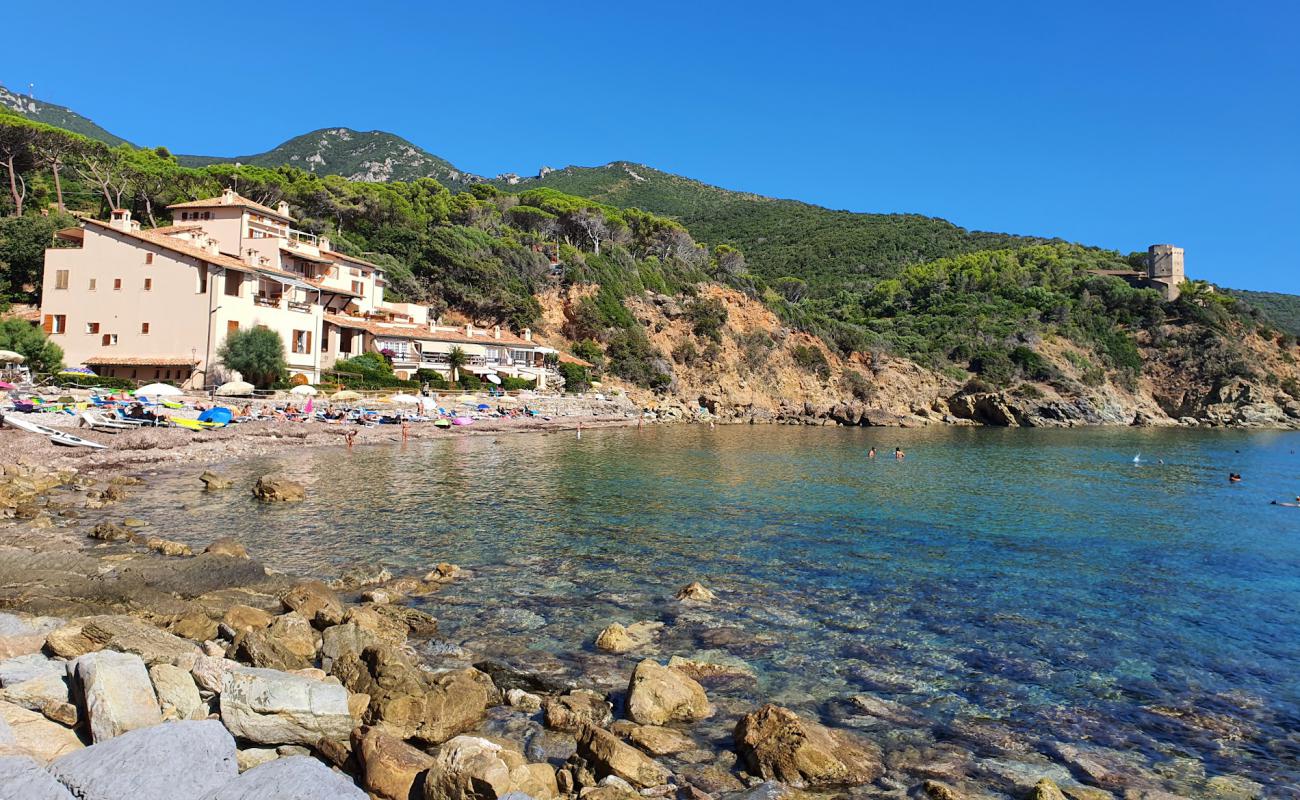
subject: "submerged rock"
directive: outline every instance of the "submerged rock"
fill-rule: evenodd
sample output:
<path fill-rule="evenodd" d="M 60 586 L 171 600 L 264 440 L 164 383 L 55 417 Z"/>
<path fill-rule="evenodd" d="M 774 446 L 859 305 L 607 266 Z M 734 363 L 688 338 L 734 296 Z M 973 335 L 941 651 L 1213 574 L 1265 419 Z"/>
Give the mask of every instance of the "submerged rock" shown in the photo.
<path fill-rule="evenodd" d="M 258 479 L 252 491 L 253 495 L 263 502 L 296 502 L 304 500 L 306 496 L 306 489 L 304 485 L 280 476 L 272 475 L 264 475 Z"/>
<path fill-rule="evenodd" d="M 741 719 L 734 731 L 734 743 L 747 771 L 764 779 L 776 779 L 797 787 L 864 784 L 874 780 L 884 772 L 880 754 L 875 748 L 844 731 L 830 730 L 819 724 L 802 719 L 788 709 L 769 704 Z"/>
<path fill-rule="evenodd" d="M 231 488 L 233 485 L 233 479 L 214 472 L 210 470 L 206 470 L 199 476 L 199 480 L 204 484 L 206 490 L 213 491 Z"/>

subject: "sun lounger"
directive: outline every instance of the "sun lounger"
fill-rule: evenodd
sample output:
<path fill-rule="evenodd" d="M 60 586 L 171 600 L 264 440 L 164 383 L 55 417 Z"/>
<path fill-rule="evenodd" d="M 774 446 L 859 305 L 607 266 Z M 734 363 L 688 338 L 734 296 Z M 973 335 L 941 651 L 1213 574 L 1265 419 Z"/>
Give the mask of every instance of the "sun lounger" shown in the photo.
<path fill-rule="evenodd" d="M 88 410 L 82 412 L 80 416 L 80 425 L 84 425 L 89 427 L 93 430 L 99 430 L 116 433 L 125 430 L 134 430 L 137 426 L 120 421 L 105 418 L 94 412 Z"/>

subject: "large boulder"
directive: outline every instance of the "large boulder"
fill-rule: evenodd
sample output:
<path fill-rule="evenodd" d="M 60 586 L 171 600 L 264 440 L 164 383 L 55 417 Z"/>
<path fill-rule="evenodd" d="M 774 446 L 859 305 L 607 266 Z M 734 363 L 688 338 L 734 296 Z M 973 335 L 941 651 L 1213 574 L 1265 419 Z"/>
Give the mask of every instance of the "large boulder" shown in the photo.
<path fill-rule="evenodd" d="M 79 636 L 88 643 L 86 652 L 101 650 L 111 650 L 138 655 L 148 665 L 160 663 L 172 663 L 181 658 L 197 655 L 201 651 L 194 643 L 164 631 L 146 622 L 124 615 L 104 615 L 86 618 L 77 622 L 80 626 Z"/>
<path fill-rule="evenodd" d="M 483 717 L 487 708 L 497 700 L 496 688 L 486 674 L 471 668 L 429 675 L 404 654 L 382 646 L 367 646 L 360 655 L 344 654 L 333 666 L 333 672 L 351 692 L 369 695 L 370 703 L 365 716 L 366 723 L 379 726 L 401 739 L 416 738 L 429 743 L 437 744 L 469 729 Z"/>
<path fill-rule="evenodd" d="M 203 483 L 206 490 L 211 491 L 216 491 L 231 488 L 234 481 L 230 478 L 210 470 L 206 470 L 199 476 L 199 480 Z"/>
<path fill-rule="evenodd" d="M 355 723 L 348 706 L 349 692 L 342 686 L 277 671 L 240 666 L 225 673 L 220 698 L 221 719 L 230 731 L 243 739 L 260 744 L 291 744 L 312 745 L 321 739 L 342 740 L 348 737 Z"/>
<path fill-rule="evenodd" d="M 293 756 L 273 760 L 253 768 L 208 794 L 200 796 L 197 800 L 368 800 L 367 795 L 344 776 L 335 772 L 313 757 Z"/>
<path fill-rule="evenodd" d="M 332 671 L 335 663 L 345 657 L 358 657 L 368 647 L 380 644 L 374 634 L 360 627 L 355 623 L 350 622 L 328 627 L 322 631 L 321 653 L 321 668 L 328 673 Z"/>
<path fill-rule="evenodd" d="M 12 756 L 0 756 L 0 797 L 4 800 L 74 800 L 73 796 L 37 762 L 28 756 L 16 755 Z"/>
<path fill-rule="evenodd" d="M 27 681 L 45 674 L 56 674 L 61 676 L 66 674 L 66 667 L 64 662 L 52 659 L 40 653 L 32 653 L 0 661 L 0 687 L 6 687 Z"/>
<path fill-rule="evenodd" d="M 342 623 L 344 619 L 344 607 L 337 594 L 326 585 L 318 581 L 304 581 L 295 585 L 282 596 L 281 601 L 288 610 L 295 611 L 318 627 L 322 628 Z"/>
<path fill-rule="evenodd" d="M 144 661 L 139 655 L 112 651 L 99 651 L 82 656 L 68 664 L 68 673 L 78 693 L 88 721 L 92 742 L 100 743 L 132 730 L 158 725 L 162 720 L 158 701 Z"/>
<path fill-rule="evenodd" d="M 59 626 L 59 621 L 48 618 L 26 618 L 8 613 L 0 613 L 0 661 L 39 652 L 45 644 L 46 634 Z"/>
<path fill-rule="evenodd" d="M 514 792 L 539 800 L 553 800 L 558 794 L 554 770 L 548 764 L 529 764 L 522 754 L 483 738 L 468 736 L 457 736 L 442 745 L 424 784 L 423 800 L 500 800 Z"/>
<path fill-rule="evenodd" d="M 386 800 L 407 800 L 411 797 L 413 787 L 420 788 L 424 782 L 424 775 L 434 764 L 434 757 L 377 728 L 363 727 L 353 731 L 353 751 L 362 767 L 365 789 Z"/>
<path fill-rule="evenodd" d="M 645 659 L 636 667 L 629 684 L 627 700 L 628 717 L 639 724 L 648 725 L 662 725 L 668 722 L 692 722 L 710 716 L 713 711 L 703 687 L 684 673 L 671 667 L 666 667 L 651 659 Z"/>
<path fill-rule="evenodd" d="M 650 644 L 659 630 L 664 627 L 662 622 L 637 622 L 627 626 L 616 622 L 610 624 L 597 635 L 595 642 L 596 648 L 611 653 L 621 654 Z"/>
<path fill-rule="evenodd" d="M 51 721 L 41 714 L 6 702 L 0 702 L 0 755 L 27 755 L 42 763 L 47 762 L 84 748 L 83 743 L 72 730 L 56 722 Z"/>
<path fill-rule="evenodd" d="M 272 475 L 265 475 L 260 477 L 253 488 L 252 492 L 255 497 L 264 502 L 296 502 L 304 500 L 306 496 L 306 489 L 304 485 L 280 476 Z"/>
<path fill-rule="evenodd" d="M 81 800 L 177 800 L 203 797 L 237 777 L 235 741 L 218 721 L 205 720 L 174 722 L 129 732 L 58 759 L 49 768 L 51 774 Z"/>
<path fill-rule="evenodd" d="M 228 537 L 223 537 L 214 541 L 205 548 L 204 553 L 216 556 L 248 560 L 249 556 L 245 546 L 232 538 Z"/>
<path fill-rule="evenodd" d="M 612 775 L 626 781 L 636 788 L 647 788 L 666 784 L 671 774 L 669 770 L 637 749 L 621 741 L 609 731 L 590 725 L 584 725 L 577 731 L 577 755 L 588 762 L 598 780 Z"/>
<path fill-rule="evenodd" d="M 50 704 L 68 704 L 70 699 L 66 676 L 62 671 L 52 672 L 42 673 L 25 681 L 9 684 L 0 690 L 0 700 L 7 701 L 31 710 L 39 711 Z"/>
<path fill-rule="evenodd" d="M 264 629 L 270 626 L 275 618 L 268 612 L 262 609 L 242 604 L 237 604 L 227 608 L 222 617 L 221 624 L 229 633 L 232 638 L 251 631 Z"/>
<path fill-rule="evenodd" d="M 679 589 L 675 596 L 677 599 L 685 602 L 708 603 L 716 599 L 715 593 L 710 590 L 698 581 L 695 581 Z"/>
<path fill-rule="evenodd" d="M 222 689 L 227 673 L 241 666 L 238 662 L 219 656 L 202 655 L 195 659 L 191 674 L 195 682 L 201 690 L 218 694 Z"/>
<path fill-rule="evenodd" d="M 190 672 L 180 667 L 167 664 L 158 664 L 149 669 L 150 674 L 164 719 L 177 720 L 202 719 L 207 716 L 207 706 L 201 699 L 198 688 Z"/>
<path fill-rule="evenodd" d="M 764 779 L 775 779 L 799 788 L 814 786 L 857 785 L 871 782 L 883 773 L 880 751 L 843 731 L 833 731 L 817 723 L 804 720 L 788 709 L 769 704 L 741 719 L 734 730 L 734 744 L 745 770 Z"/>

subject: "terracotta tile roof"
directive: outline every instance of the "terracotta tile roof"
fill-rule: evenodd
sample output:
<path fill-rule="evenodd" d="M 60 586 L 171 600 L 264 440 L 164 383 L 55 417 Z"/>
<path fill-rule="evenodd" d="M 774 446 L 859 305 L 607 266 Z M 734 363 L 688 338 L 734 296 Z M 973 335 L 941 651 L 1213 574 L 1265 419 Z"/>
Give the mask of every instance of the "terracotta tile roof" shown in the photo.
<path fill-rule="evenodd" d="M 594 365 L 592 363 L 563 351 L 557 351 L 560 363 L 571 363 L 590 368 Z"/>
<path fill-rule="evenodd" d="M 188 232 L 198 230 L 202 230 L 202 226 L 195 224 L 175 224 L 173 225 L 150 228 L 150 232 L 169 235 L 175 233 Z"/>
<path fill-rule="evenodd" d="M 314 279 L 304 278 L 305 282 L 325 293 L 334 294 L 356 298 L 363 298 L 364 295 L 346 289 L 342 289 L 324 285 L 322 279 Z"/>
<path fill-rule="evenodd" d="M 287 247 L 281 247 L 280 252 L 299 259 L 314 263 L 328 264 L 333 263 L 330 259 L 314 256 L 299 250 Z"/>
<path fill-rule="evenodd" d="M 5 318 L 14 318 L 21 319 L 28 322 L 38 322 L 42 316 L 39 307 L 26 304 L 16 304 L 11 305 L 9 309 L 0 315 Z"/>
<path fill-rule="evenodd" d="M 247 273 L 262 273 L 279 277 L 300 278 L 296 274 L 264 266 L 255 267 L 229 254 L 214 254 L 207 250 L 165 234 L 159 234 L 156 229 L 122 230 L 100 220 L 85 219 L 84 223 L 109 232 L 152 244 L 175 253 L 200 260 L 214 265 Z"/>
<path fill-rule="evenodd" d="M 85 360 L 86 366 L 193 366 L 198 363 L 197 359 L 186 357 L 123 357 L 97 356 Z"/>
<path fill-rule="evenodd" d="M 321 250 L 322 256 L 332 259 L 338 260 L 342 260 L 374 269 L 382 272 L 383 268 L 373 263 L 357 257 L 344 254 L 337 251 L 329 251 Z"/>
<path fill-rule="evenodd" d="M 84 230 L 78 226 L 71 228 L 66 228 L 58 230 L 55 235 L 64 240 L 80 242 L 84 240 Z"/>
<path fill-rule="evenodd" d="M 278 219 L 293 222 L 292 218 L 282 214 L 276 210 L 236 194 L 231 202 L 224 202 L 221 196 L 169 205 L 167 209 L 185 209 L 231 207 L 243 208 L 256 211 L 262 214 Z"/>

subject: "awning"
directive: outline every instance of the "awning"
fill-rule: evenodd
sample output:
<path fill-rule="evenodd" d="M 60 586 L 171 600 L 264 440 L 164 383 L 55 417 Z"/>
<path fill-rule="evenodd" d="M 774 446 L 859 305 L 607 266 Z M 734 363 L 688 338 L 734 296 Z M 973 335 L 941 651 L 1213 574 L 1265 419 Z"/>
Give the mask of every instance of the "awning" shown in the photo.
<path fill-rule="evenodd" d="M 318 287 L 316 287 L 304 281 L 295 278 L 283 276 L 275 273 L 264 272 L 259 270 L 258 274 L 281 283 L 284 285 L 309 291 L 319 291 Z"/>
<path fill-rule="evenodd" d="M 334 263 L 329 259 L 310 255 L 299 250 L 286 247 L 281 247 L 280 251 L 295 258 L 314 263 L 327 264 Z"/>

